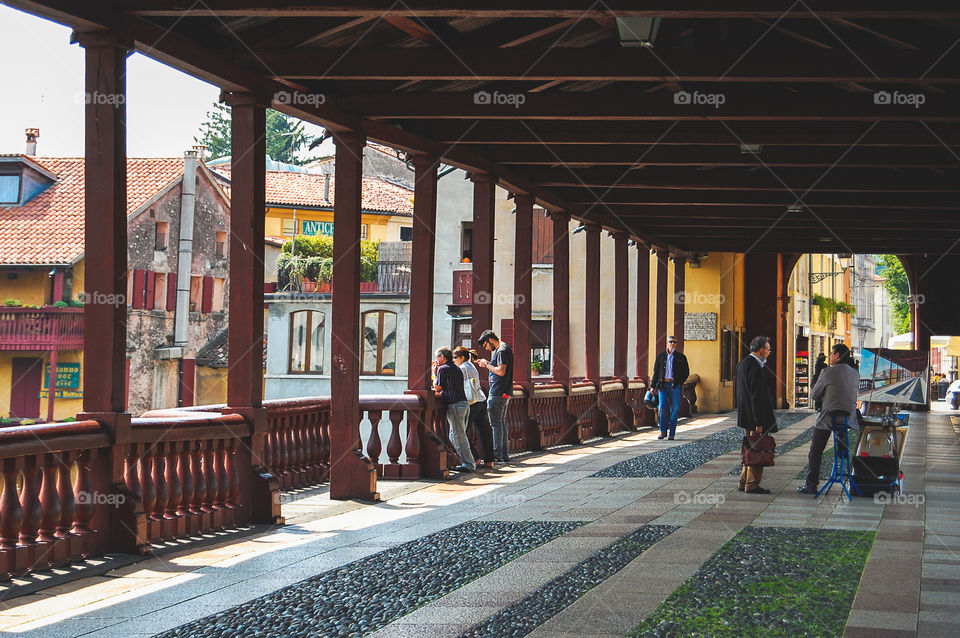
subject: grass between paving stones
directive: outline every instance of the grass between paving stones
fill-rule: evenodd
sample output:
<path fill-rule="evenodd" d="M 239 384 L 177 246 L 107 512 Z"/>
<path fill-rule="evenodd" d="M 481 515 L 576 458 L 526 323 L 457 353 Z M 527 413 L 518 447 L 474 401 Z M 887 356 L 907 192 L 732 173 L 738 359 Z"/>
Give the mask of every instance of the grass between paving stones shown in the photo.
<path fill-rule="evenodd" d="M 633 631 L 630 636 L 655 637 L 708 637 L 841 636 L 874 538 L 874 532 L 814 529 L 747 527 L 731 539 Z"/>
<path fill-rule="evenodd" d="M 553 617 L 595 587 L 612 576 L 653 545 L 678 529 L 678 526 L 658 525 L 644 525 L 623 538 L 610 544 L 518 601 L 462 634 L 461 638 L 496 638 L 505 637 L 518 638 L 526 635 Z"/>
<path fill-rule="evenodd" d="M 300 637 L 323 637 L 359 636 L 379 629 L 396 619 L 490 572 L 550 540 L 581 526 L 585 522 L 533 521 L 471 521 L 397 546 L 280 589 L 222 612 L 185 624 L 159 635 L 164 638 L 180 638 L 201 636 Z"/>
<path fill-rule="evenodd" d="M 609 478 L 643 478 L 678 477 L 723 454 L 738 449 L 742 446 L 743 430 L 737 426 L 708 435 L 702 439 L 632 458 L 610 466 L 595 473 L 590 477 Z M 810 415 L 797 412 L 781 412 L 776 414 L 778 428 L 783 429 Z"/>

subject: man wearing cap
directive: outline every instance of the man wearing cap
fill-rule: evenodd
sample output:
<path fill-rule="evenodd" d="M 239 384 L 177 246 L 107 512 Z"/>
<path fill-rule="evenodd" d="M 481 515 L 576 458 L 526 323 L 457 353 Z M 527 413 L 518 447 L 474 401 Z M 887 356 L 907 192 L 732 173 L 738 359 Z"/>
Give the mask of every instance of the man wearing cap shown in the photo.
<path fill-rule="evenodd" d="M 501 341 L 492 330 L 486 330 L 481 334 L 478 344 L 492 353 L 490 360 L 478 359 L 476 363 L 481 367 L 485 367 L 489 373 L 489 394 L 487 400 L 489 419 L 493 432 L 494 460 L 505 464 L 509 459 L 507 426 L 505 417 L 508 404 L 513 391 L 513 352 L 509 345 Z"/>
<path fill-rule="evenodd" d="M 651 388 L 659 392 L 659 404 L 660 428 L 661 432 L 657 439 L 663 439 L 669 437 L 669 441 L 675 439 L 678 414 L 683 385 L 689 375 L 689 366 L 685 355 L 677 350 L 679 340 L 672 335 L 667 338 L 667 350 L 659 354 L 655 361 L 653 377 L 651 381 Z"/>

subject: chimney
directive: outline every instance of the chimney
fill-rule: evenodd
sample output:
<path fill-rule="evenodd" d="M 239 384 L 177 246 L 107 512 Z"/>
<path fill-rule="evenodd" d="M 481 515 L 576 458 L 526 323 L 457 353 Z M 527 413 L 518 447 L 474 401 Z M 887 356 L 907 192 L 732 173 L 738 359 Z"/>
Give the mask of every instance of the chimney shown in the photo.
<path fill-rule="evenodd" d="M 324 173 L 324 199 L 326 202 L 330 202 L 330 183 L 331 177 L 329 173 Z"/>
<path fill-rule="evenodd" d="M 205 160 L 206 145 L 201 144 L 197 144 L 192 146 L 193 151 L 195 152 L 198 160 L 203 161 Z"/>
<path fill-rule="evenodd" d="M 26 147 L 25 154 L 29 156 L 35 156 L 36 154 L 37 142 L 40 132 L 39 128 L 28 128 L 25 130 L 26 140 Z"/>

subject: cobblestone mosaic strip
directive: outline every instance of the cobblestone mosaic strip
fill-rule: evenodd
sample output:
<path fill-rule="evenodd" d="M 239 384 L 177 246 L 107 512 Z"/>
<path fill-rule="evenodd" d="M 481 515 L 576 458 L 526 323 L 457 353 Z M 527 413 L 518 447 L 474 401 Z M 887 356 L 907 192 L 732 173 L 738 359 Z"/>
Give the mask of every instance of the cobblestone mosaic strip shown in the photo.
<path fill-rule="evenodd" d="M 874 532 L 764 527 L 747 527 L 731 539 L 629 635 L 646 637 L 691 636 L 731 637 L 752 636 L 841 636 L 874 538 Z"/>
<path fill-rule="evenodd" d="M 699 440 L 625 460 L 595 473 L 591 477 L 608 478 L 641 478 L 678 477 L 721 455 L 740 448 L 743 440 L 743 430 L 737 426 L 707 436 Z M 801 412 L 782 412 L 776 414 L 778 426 L 781 430 L 811 415 Z"/>
<path fill-rule="evenodd" d="M 676 530 L 677 526 L 657 525 L 647 525 L 637 529 L 621 539 L 607 546 L 517 602 L 464 633 L 460 638 L 493 638 L 508 637 L 517 638 L 526 635 L 566 608 L 590 590 L 612 576 L 653 545 Z"/>
<path fill-rule="evenodd" d="M 249 636 L 276 637 L 358 636 L 371 632 L 485 574 L 554 538 L 581 526 L 583 522 L 526 521 L 520 522 L 472 521 L 403 544 L 273 592 L 233 608 L 181 626 L 159 635 L 165 638 Z"/>

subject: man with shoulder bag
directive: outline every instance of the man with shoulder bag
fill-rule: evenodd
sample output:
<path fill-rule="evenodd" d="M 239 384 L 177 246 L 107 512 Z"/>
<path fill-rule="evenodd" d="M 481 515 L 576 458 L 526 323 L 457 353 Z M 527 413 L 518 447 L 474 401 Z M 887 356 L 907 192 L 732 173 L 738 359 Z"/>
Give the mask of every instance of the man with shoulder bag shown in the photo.
<path fill-rule="evenodd" d="M 770 339 L 764 336 L 757 336 L 750 342 L 750 354 L 738 363 L 736 374 L 736 383 L 738 414 L 737 425 L 745 430 L 743 445 L 743 465 L 738 490 L 753 494 L 769 494 L 771 491 L 760 486 L 764 466 L 773 465 L 774 441 L 769 435 L 778 431 L 772 397 L 764 369 L 767 358 L 772 350 Z"/>

